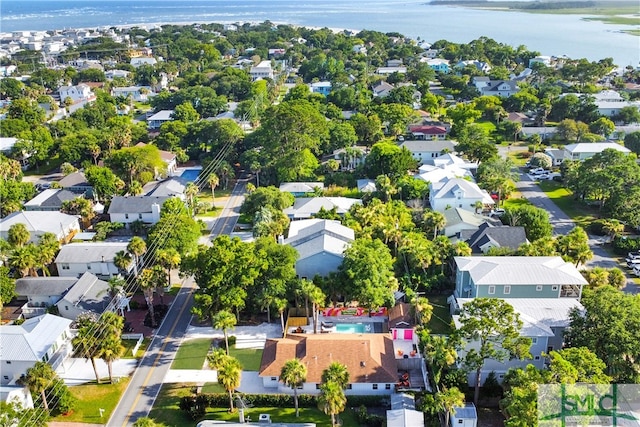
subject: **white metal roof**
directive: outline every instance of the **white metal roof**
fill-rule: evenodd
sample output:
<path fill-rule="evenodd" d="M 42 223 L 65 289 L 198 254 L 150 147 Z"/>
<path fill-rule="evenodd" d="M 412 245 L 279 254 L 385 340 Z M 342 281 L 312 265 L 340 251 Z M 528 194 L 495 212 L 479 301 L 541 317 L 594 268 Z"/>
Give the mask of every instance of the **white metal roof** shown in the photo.
<path fill-rule="evenodd" d="M 69 328 L 71 320 L 49 314 L 28 319 L 21 325 L 9 325 L 0 327 L 0 360 L 5 361 L 40 361 L 44 355 L 52 345 L 65 330 Z"/>

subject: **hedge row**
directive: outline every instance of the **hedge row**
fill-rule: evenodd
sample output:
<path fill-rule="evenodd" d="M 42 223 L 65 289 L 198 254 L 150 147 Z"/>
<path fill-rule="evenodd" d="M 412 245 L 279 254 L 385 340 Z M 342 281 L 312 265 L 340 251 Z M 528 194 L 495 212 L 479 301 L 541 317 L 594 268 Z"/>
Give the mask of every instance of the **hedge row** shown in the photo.
<path fill-rule="evenodd" d="M 612 243 L 612 245 L 615 253 L 619 255 L 625 256 L 629 252 L 636 251 L 640 251 L 640 238 L 630 238 L 622 236 L 622 237 L 616 237 Z"/>
<path fill-rule="evenodd" d="M 209 394 L 202 394 L 194 396 L 185 396 L 180 399 L 180 409 L 188 413 L 194 420 L 201 418 L 209 407 L 228 407 L 229 401 L 229 396 L 225 393 L 213 393 Z M 235 403 L 235 396 L 240 396 L 249 405 L 260 407 L 294 407 L 294 399 L 292 395 L 282 394 L 239 394 L 234 396 L 234 405 Z M 384 396 L 376 396 L 355 395 L 351 396 L 347 396 L 347 407 L 361 407 L 359 406 L 371 407 L 388 406 L 388 397 Z M 302 394 L 298 396 L 298 402 L 300 407 L 317 407 L 317 401 L 316 396 L 306 394 Z"/>

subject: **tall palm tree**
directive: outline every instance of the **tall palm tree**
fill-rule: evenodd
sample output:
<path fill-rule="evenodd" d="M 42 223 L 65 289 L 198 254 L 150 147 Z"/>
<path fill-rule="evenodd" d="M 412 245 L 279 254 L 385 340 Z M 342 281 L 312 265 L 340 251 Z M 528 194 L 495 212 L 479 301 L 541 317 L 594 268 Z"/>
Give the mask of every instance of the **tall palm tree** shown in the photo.
<path fill-rule="evenodd" d="M 126 284 L 125 280 L 119 277 L 113 277 L 108 280 L 108 293 L 111 298 L 115 298 L 126 285 Z"/>
<path fill-rule="evenodd" d="M 230 356 L 226 356 L 226 358 L 222 361 L 220 366 L 217 371 L 218 383 L 226 389 L 229 395 L 230 411 L 234 411 L 233 402 L 233 391 L 239 387 L 241 383 L 241 376 L 242 368 L 240 362 L 236 359 Z"/>
<path fill-rule="evenodd" d="M 275 299 L 274 304 L 276 307 L 279 313 L 281 322 L 282 331 L 284 332 L 285 330 L 284 313 L 288 305 L 288 303 L 287 299 L 283 298 L 279 298 Z"/>
<path fill-rule="evenodd" d="M 28 243 L 31 237 L 30 233 L 27 228 L 25 224 L 21 223 L 15 223 L 9 227 L 7 235 L 7 240 L 12 246 L 17 247 L 22 247 Z"/>
<path fill-rule="evenodd" d="M 459 407 L 464 405 L 465 400 L 465 396 L 457 387 L 453 387 L 448 389 L 444 388 L 441 392 L 436 393 L 435 397 L 437 404 L 441 407 L 444 412 L 445 418 L 445 425 L 449 425 L 450 414 L 455 413 L 454 407 Z"/>
<path fill-rule="evenodd" d="M 150 317 L 152 327 L 156 326 L 155 314 L 153 302 L 153 296 L 156 286 L 156 273 L 151 269 L 147 268 L 142 270 L 140 274 L 137 278 L 139 285 L 143 292 L 145 300 L 146 301 Z"/>
<path fill-rule="evenodd" d="M 446 220 L 443 214 L 439 212 L 430 210 L 426 210 L 423 214 L 422 219 L 425 230 L 433 230 L 433 240 L 437 237 L 438 233 L 446 224 Z"/>
<path fill-rule="evenodd" d="M 37 253 L 37 248 L 32 244 L 25 246 L 16 248 L 9 257 L 9 266 L 19 271 L 22 278 L 28 275 L 37 276 L 36 268 L 38 264 Z"/>
<path fill-rule="evenodd" d="M 86 359 L 90 360 L 96 377 L 97 384 L 101 383 L 99 374 L 95 360 L 99 355 L 99 348 L 101 337 L 96 332 L 100 330 L 100 326 L 96 318 L 89 314 L 85 315 L 83 314 L 77 318 L 78 328 L 78 332 L 72 340 L 73 347 L 77 355 Z"/>
<path fill-rule="evenodd" d="M 118 252 L 117 252 L 114 257 L 114 263 L 117 268 L 121 271 L 126 272 L 132 261 L 131 256 L 129 253 L 123 250 Z"/>
<path fill-rule="evenodd" d="M 220 180 L 218 176 L 214 173 L 212 172 L 209 176 L 207 180 L 208 183 L 211 188 L 212 198 L 212 206 L 215 210 L 215 189 L 219 184 Z"/>
<path fill-rule="evenodd" d="M 192 182 L 186 186 L 185 191 L 185 195 L 187 198 L 189 208 L 191 212 L 191 215 L 195 215 L 195 199 L 197 195 L 198 195 L 200 190 L 198 186 Z"/>
<path fill-rule="evenodd" d="M 296 416 L 297 418 L 299 415 L 299 409 L 297 389 L 303 385 L 306 380 L 307 374 L 307 368 L 299 359 L 295 358 L 285 362 L 281 369 L 280 380 L 286 385 L 292 388 L 294 392 L 294 397 Z"/>
<path fill-rule="evenodd" d="M 124 318 L 115 313 L 110 311 L 105 311 L 99 320 L 101 335 L 99 346 L 98 356 L 107 363 L 110 383 L 113 383 L 112 363 L 120 358 L 124 350 L 121 337 L 122 331 L 124 324 Z"/>
<path fill-rule="evenodd" d="M 324 305 L 326 300 L 326 296 L 320 287 L 314 285 L 310 291 L 308 295 L 309 299 L 312 304 L 312 308 L 313 312 L 312 313 L 314 328 L 314 333 L 317 333 L 318 315 L 319 307 Z"/>
<path fill-rule="evenodd" d="M 172 248 L 162 249 L 157 251 L 157 257 L 159 264 L 163 267 L 167 269 L 167 286 L 170 287 L 171 285 L 171 270 L 178 267 L 181 262 L 181 258 L 180 254 L 176 250 Z"/>
<path fill-rule="evenodd" d="M 343 388 L 341 388 L 339 384 L 331 381 L 323 383 L 320 387 L 320 393 L 317 400 L 318 402 L 318 408 L 326 414 L 331 416 L 332 427 L 336 425 L 336 415 L 343 411 L 346 407 L 347 400 Z"/>
<path fill-rule="evenodd" d="M 135 235 L 128 244 L 127 247 L 127 251 L 133 255 L 135 263 L 134 266 L 134 272 L 137 277 L 138 272 L 138 268 L 141 256 L 147 251 L 147 247 L 145 241 L 141 238 Z"/>
<path fill-rule="evenodd" d="M 429 322 L 433 313 L 433 306 L 429 302 L 429 300 L 425 297 L 417 297 L 413 302 L 415 313 L 415 320 L 416 324 L 425 324 Z"/>
<path fill-rule="evenodd" d="M 335 383 L 341 387 L 342 389 L 346 389 L 350 379 L 350 375 L 347 366 L 341 363 L 337 362 L 332 362 L 322 373 L 321 379 L 322 383 L 326 383 L 331 382 Z"/>
<path fill-rule="evenodd" d="M 139 181 L 135 180 L 133 180 L 129 186 L 128 191 L 129 195 L 136 196 L 142 194 L 143 190 L 143 186 L 142 185 Z"/>
<path fill-rule="evenodd" d="M 220 174 L 221 182 L 222 180 L 223 189 L 226 189 L 228 185 L 229 179 L 229 178 L 233 172 L 233 167 L 227 162 L 223 162 L 218 169 L 218 173 Z"/>
<path fill-rule="evenodd" d="M 24 385 L 28 387 L 31 392 L 40 395 L 45 411 L 49 412 L 49 408 L 46 394 L 46 390 L 57 377 L 57 375 L 50 364 L 43 361 L 35 362 L 35 365 L 27 370 L 25 376 L 21 381 Z"/>
<path fill-rule="evenodd" d="M 212 324 L 215 329 L 222 329 L 224 334 L 225 340 L 226 352 L 228 356 L 229 354 L 228 333 L 228 329 L 232 329 L 236 326 L 237 322 L 236 316 L 232 313 L 226 310 L 220 310 L 212 319 Z"/>

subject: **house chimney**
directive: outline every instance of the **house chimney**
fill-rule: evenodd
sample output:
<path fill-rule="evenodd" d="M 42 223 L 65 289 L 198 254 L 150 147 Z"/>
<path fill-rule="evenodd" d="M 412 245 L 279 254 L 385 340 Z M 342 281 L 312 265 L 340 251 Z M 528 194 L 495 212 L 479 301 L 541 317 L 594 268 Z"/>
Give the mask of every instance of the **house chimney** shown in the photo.
<path fill-rule="evenodd" d="M 153 223 L 157 223 L 159 221 L 160 217 L 160 205 L 157 203 L 155 203 L 151 205 L 151 209 L 152 219 Z"/>

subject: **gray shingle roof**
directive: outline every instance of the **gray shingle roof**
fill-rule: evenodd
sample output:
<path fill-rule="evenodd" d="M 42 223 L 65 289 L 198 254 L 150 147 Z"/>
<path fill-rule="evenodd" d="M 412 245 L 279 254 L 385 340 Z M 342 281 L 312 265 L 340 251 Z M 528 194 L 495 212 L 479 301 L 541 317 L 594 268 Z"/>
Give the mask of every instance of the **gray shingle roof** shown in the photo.
<path fill-rule="evenodd" d="M 75 172 L 66 176 L 59 181 L 60 186 L 64 188 L 69 187 L 83 186 L 84 187 L 91 187 L 87 180 L 85 174 L 82 172 Z"/>
<path fill-rule="evenodd" d="M 79 263 L 102 262 L 112 262 L 117 252 L 126 250 L 128 242 L 93 242 L 91 243 L 74 243 L 62 246 L 61 250 L 55 260 L 56 263 Z"/>
<path fill-rule="evenodd" d="M 151 213 L 152 211 L 151 207 L 154 203 L 162 206 L 164 202 L 171 197 L 165 196 L 160 196 L 156 197 L 152 196 L 117 196 L 112 198 L 108 211 L 109 214 L 116 213 Z"/>
<path fill-rule="evenodd" d="M 16 280 L 16 292 L 18 296 L 62 295 L 79 280 L 74 277 L 27 277 Z"/>
<path fill-rule="evenodd" d="M 314 219 L 309 220 L 295 221 L 291 225 L 289 238 L 285 240 L 285 244 L 289 244 L 299 252 L 299 259 L 304 259 L 321 252 L 325 252 L 341 256 L 346 248 L 355 238 L 354 231 L 351 229 L 342 225 L 338 221 Z"/>
<path fill-rule="evenodd" d="M 459 232 L 459 239 L 467 242 L 471 248 L 473 253 L 482 253 L 481 247 L 491 242 L 500 247 L 513 249 L 517 249 L 520 245 L 527 242 L 524 227 L 519 226 L 515 227 L 505 226 L 494 227 L 485 222 L 479 226 L 478 230 L 463 230 Z"/>
<path fill-rule="evenodd" d="M 108 292 L 110 286 L 107 282 L 100 280 L 95 276 L 89 272 L 85 272 L 75 284 L 63 297 L 63 299 L 57 304 L 62 304 L 69 303 L 86 311 L 92 311 L 101 314 L 108 304 L 111 298 Z"/>
<path fill-rule="evenodd" d="M 64 189 L 47 189 L 32 199 L 25 203 L 25 207 L 31 206 L 38 207 L 43 207 L 60 208 L 63 202 L 68 200 L 72 200 L 78 197 L 78 194 L 72 192 Z"/>

